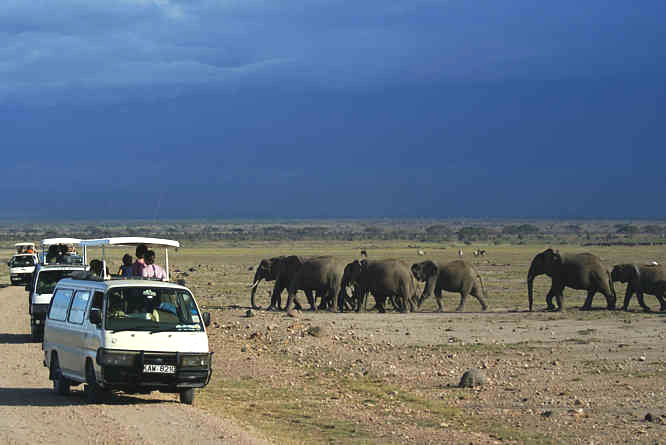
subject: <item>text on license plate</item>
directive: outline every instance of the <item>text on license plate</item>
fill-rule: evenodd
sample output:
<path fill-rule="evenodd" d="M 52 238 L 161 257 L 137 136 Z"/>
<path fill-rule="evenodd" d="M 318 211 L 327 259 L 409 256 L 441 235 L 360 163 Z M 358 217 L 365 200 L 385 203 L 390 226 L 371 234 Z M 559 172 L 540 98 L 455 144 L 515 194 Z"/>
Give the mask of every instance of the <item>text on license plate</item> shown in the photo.
<path fill-rule="evenodd" d="M 148 364 L 144 364 L 143 373 L 159 373 L 174 374 L 176 369 L 175 365 L 166 365 Z"/>

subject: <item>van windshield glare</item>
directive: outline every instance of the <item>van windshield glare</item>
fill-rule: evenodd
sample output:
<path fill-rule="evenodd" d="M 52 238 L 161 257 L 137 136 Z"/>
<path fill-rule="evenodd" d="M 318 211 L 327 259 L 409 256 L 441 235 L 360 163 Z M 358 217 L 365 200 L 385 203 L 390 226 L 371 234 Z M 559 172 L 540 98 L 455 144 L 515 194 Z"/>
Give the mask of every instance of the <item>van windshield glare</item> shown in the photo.
<path fill-rule="evenodd" d="M 116 287 L 106 292 L 106 312 L 105 329 L 114 331 L 140 330 L 153 332 L 170 331 L 203 331 L 202 321 L 192 296 L 189 292 L 182 289 L 144 286 Z"/>

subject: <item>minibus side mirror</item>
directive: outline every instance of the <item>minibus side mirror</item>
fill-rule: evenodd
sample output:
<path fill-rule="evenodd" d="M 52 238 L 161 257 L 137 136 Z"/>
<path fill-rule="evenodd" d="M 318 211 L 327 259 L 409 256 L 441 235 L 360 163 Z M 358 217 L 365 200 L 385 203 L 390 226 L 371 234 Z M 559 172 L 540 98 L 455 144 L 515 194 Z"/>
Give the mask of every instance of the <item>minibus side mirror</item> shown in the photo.
<path fill-rule="evenodd" d="M 203 311 L 202 316 L 204 323 L 204 324 L 207 328 L 210 324 L 211 320 L 211 316 L 210 312 L 204 312 Z"/>
<path fill-rule="evenodd" d="M 32 288 L 30 284 L 29 284 L 25 286 L 25 290 L 29 292 L 33 291 L 32 290 Z"/>
<path fill-rule="evenodd" d="M 91 323 L 99 327 L 101 324 L 102 319 L 101 318 L 101 313 L 100 309 L 96 308 L 92 308 L 90 311 L 89 315 L 89 319 Z"/>

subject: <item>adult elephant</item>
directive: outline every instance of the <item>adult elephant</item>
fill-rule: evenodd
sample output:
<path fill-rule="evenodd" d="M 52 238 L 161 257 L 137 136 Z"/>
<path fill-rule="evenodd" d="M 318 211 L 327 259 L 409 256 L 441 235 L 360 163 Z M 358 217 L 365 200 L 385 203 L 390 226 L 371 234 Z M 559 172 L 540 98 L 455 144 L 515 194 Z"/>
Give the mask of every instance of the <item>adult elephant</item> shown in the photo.
<path fill-rule="evenodd" d="M 275 281 L 271 296 L 271 302 L 267 310 L 281 310 L 281 295 L 283 290 L 287 288 L 305 260 L 303 257 L 293 255 L 289 256 L 279 256 L 266 259 L 262 259 L 257 267 L 251 287 L 252 288 L 250 297 L 252 309 L 259 309 L 262 307 L 255 305 L 255 294 L 258 286 L 261 280 L 270 281 Z M 308 299 L 312 298 L 311 294 L 308 294 Z"/>
<path fill-rule="evenodd" d="M 564 287 L 580 290 L 587 290 L 587 297 L 581 310 L 590 310 L 595 292 L 600 292 L 606 297 L 608 310 L 614 310 L 616 303 L 616 294 L 610 274 L 597 256 L 590 253 L 572 254 L 562 254 L 550 248 L 535 256 L 531 263 L 527 277 L 529 310 L 533 311 L 533 282 L 535 277 L 545 274 L 551 278 L 552 284 L 546 298 L 548 310 L 563 310 L 563 293 Z M 553 304 L 553 296 L 557 303 L 557 309 Z"/>
<path fill-rule="evenodd" d="M 435 262 L 429 260 L 420 263 L 416 263 L 411 266 L 411 272 L 418 281 L 426 283 L 422 294 L 418 301 L 418 307 L 420 307 L 425 299 L 433 295 L 434 291 L 439 313 L 443 311 L 442 298 L 442 291 L 458 292 L 461 296 L 460 302 L 455 311 L 460 311 L 463 309 L 466 297 L 471 294 L 478 300 L 483 311 L 487 310 L 487 306 L 484 300 L 486 293 L 481 276 L 473 265 L 463 260 L 457 260 L 441 265 Z"/>
<path fill-rule="evenodd" d="M 321 303 L 318 309 L 330 309 L 334 308 L 337 299 L 341 308 L 344 303 L 341 297 L 341 283 L 345 265 L 345 261 L 331 256 L 320 256 L 307 259 L 302 264 L 291 281 L 288 287 L 288 298 L 286 306 L 287 312 L 292 308 L 292 304 L 300 305 L 297 296 L 297 291 L 302 290 L 308 295 L 308 299 L 311 306 L 311 310 L 316 310 L 314 298 L 311 298 L 312 292 L 315 292 L 321 296 Z"/>
<path fill-rule="evenodd" d="M 401 312 L 406 312 L 408 304 L 412 312 L 415 306 L 416 286 L 407 264 L 399 260 L 393 259 L 383 260 L 358 260 L 348 263 L 345 267 L 342 281 L 343 293 L 348 285 L 353 284 L 355 288 L 356 300 L 356 312 L 359 312 L 367 293 L 372 293 L 376 301 L 376 306 L 381 313 L 385 312 L 384 306 L 387 298 L 395 298 L 395 304 Z"/>
<path fill-rule="evenodd" d="M 622 309 L 628 310 L 629 303 L 634 293 L 636 294 L 638 301 L 644 311 L 649 312 L 650 308 L 644 302 L 643 294 L 653 295 L 660 301 L 660 311 L 666 311 L 666 302 L 664 299 L 664 293 L 666 290 L 666 268 L 661 265 L 654 265 L 618 264 L 612 269 L 611 276 L 612 280 L 627 283 L 626 292 Z"/>

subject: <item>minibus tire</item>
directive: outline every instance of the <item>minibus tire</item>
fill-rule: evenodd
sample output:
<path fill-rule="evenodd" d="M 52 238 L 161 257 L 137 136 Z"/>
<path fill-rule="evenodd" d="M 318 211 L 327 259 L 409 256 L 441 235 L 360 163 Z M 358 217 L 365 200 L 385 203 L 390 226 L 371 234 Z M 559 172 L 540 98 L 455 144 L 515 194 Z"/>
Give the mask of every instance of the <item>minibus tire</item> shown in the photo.
<path fill-rule="evenodd" d="M 92 363 L 89 359 L 86 363 L 86 382 L 85 389 L 86 401 L 90 404 L 94 404 L 99 402 L 102 391 L 102 389 L 99 385 L 96 380 L 94 368 Z"/>
<path fill-rule="evenodd" d="M 62 375 L 62 373 L 59 367 L 59 363 L 58 358 L 56 354 L 54 354 L 51 360 L 51 369 L 53 380 L 53 389 L 56 394 L 64 396 L 69 394 L 70 388 L 70 381 Z"/>
<path fill-rule="evenodd" d="M 193 404 L 194 394 L 194 388 L 188 388 L 190 389 L 181 390 L 180 393 L 180 402 L 184 404 L 191 405 Z"/>

